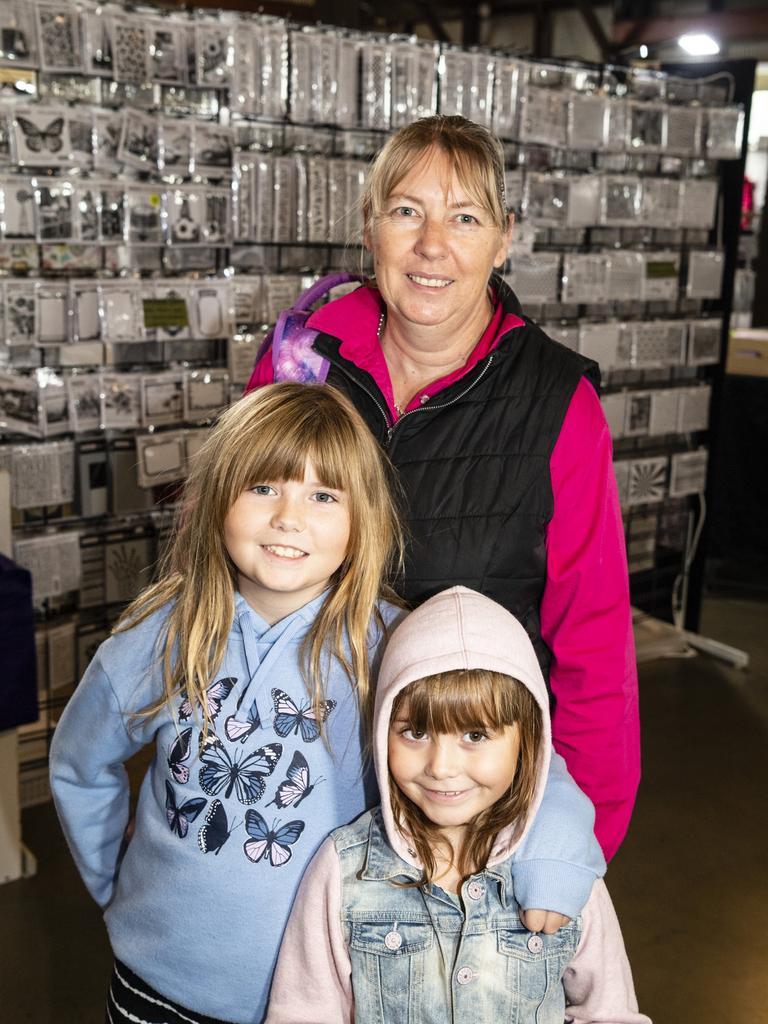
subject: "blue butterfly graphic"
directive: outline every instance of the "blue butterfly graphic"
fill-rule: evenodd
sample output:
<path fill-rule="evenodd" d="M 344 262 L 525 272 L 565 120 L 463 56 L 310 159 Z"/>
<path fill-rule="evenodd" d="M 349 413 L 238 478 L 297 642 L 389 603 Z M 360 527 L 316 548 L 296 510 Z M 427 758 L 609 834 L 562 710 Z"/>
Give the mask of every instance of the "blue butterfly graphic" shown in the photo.
<path fill-rule="evenodd" d="M 201 828 L 198 834 L 198 845 L 203 853 L 213 852 L 217 856 L 233 831 L 243 822 L 233 823 L 232 828 L 228 827 L 227 815 L 222 803 L 217 799 L 212 801 L 206 817 L 206 822 Z"/>
<path fill-rule="evenodd" d="M 291 805 L 298 807 L 301 802 L 308 797 L 319 782 L 323 781 L 322 777 L 318 778 L 314 783 L 310 784 L 310 776 L 309 767 L 305 758 L 300 751 L 296 751 L 287 772 L 287 779 L 279 784 L 275 798 L 266 806 L 274 804 L 280 808 L 284 808 Z"/>
<path fill-rule="evenodd" d="M 229 695 L 238 679 L 229 677 L 218 680 L 206 687 L 206 697 L 211 721 L 215 720 L 221 709 L 222 704 Z M 185 722 L 191 717 L 193 709 L 186 690 L 181 690 L 182 702 L 179 709 L 179 722 Z"/>
<path fill-rule="evenodd" d="M 215 735 L 210 734 L 204 739 L 201 733 L 200 742 L 202 767 L 199 773 L 200 784 L 204 791 L 214 797 L 226 788 L 223 798 L 228 799 L 234 789 L 240 803 L 249 804 L 257 802 L 263 796 L 266 786 L 264 778 L 271 775 L 282 753 L 282 745 L 278 743 L 270 744 L 260 748 L 242 759 L 233 761 L 223 744 Z"/>
<path fill-rule="evenodd" d="M 175 831 L 181 839 L 185 838 L 188 832 L 189 824 L 195 820 L 205 806 L 207 801 L 201 797 L 189 799 L 180 806 L 177 805 L 175 794 L 169 781 L 165 779 L 166 793 L 166 816 L 171 832 Z"/>
<path fill-rule="evenodd" d="M 250 838 L 244 842 L 244 853 L 255 864 L 267 854 L 273 867 L 279 867 L 288 862 L 292 856 L 291 846 L 297 841 L 306 826 L 303 821 L 294 820 L 279 828 L 273 822 L 273 828 L 269 829 L 262 815 L 250 808 L 246 813 L 245 826 Z"/>
<path fill-rule="evenodd" d="M 276 688 L 271 691 L 274 704 L 275 716 L 273 722 L 275 730 L 280 737 L 286 737 L 292 732 L 296 735 L 301 731 L 302 740 L 307 743 L 315 741 L 320 734 L 320 725 L 325 722 L 337 703 L 333 700 L 320 701 L 319 710 L 320 721 L 318 723 L 318 710 L 313 707 L 309 701 L 304 702 L 300 709 L 284 691 Z"/>
<path fill-rule="evenodd" d="M 225 720 L 225 730 L 227 737 L 230 741 L 244 743 L 261 725 L 260 717 L 258 713 L 257 703 L 254 699 L 247 713 L 247 719 L 244 723 L 236 717 L 248 688 L 245 688 L 238 701 L 235 714 Z"/>
<path fill-rule="evenodd" d="M 182 763 L 188 759 L 190 754 L 191 740 L 193 729 L 190 727 L 182 732 L 177 738 L 172 746 L 167 759 L 169 767 L 175 781 L 180 784 L 186 784 L 189 779 L 189 768 Z"/>

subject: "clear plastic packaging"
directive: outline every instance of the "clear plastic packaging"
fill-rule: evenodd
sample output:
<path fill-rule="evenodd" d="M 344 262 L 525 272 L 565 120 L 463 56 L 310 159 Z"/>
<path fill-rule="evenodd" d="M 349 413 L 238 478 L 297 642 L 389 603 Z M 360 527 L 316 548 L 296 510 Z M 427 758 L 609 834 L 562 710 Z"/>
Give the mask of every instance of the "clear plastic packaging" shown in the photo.
<path fill-rule="evenodd" d="M 744 111 L 742 106 L 734 107 L 710 108 L 706 109 L 706 117 L 705 154 L 710 159 L 721 159 L 725 160 L 740 159 L 742 152 L 744 128 Z"/>

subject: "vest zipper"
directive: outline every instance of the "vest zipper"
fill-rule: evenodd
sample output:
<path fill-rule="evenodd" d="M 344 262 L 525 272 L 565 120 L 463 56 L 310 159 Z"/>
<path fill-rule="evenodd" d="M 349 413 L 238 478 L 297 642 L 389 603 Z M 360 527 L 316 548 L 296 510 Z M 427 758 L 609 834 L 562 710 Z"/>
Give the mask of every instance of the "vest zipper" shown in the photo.
<path fill-rule="evenodd" d="M 388 428 L 387 435 L 386 449 L 389 451 L 391 446 L 395 429 L 408 417 L 422 412 L 442 410 L 449 407 L 457 402 L 468 394 L 483 378 L 486 374 L 493 360 L 495 353 L 491 353 L 488 357 L 485 365 L 475 379 L 461 392 L 452 399 L 439 405 L 426 405 L 410 411 L 403 414 L 392 426 Z"/>
<path fill-rule="evenodd" d="M 386 427 L 385 449 L 389 451 L 392 442 L 394 431 L 403 420 L 410 416 L 423 412 L 440 410 L 448 407 L 460 400 L 474 388 L 484 377 L 491 365 L 495 353 L 491 353 L 488 357 L 485 365 L 475 379 L 459 394 L 450 401 L 438 405 L 424 406 L 403 414 L 394 424 L 390 424 L 389 416 L 387 412 L 378 400 L 374 393 L 362 383 L 340 363 L 333 362 L 334 366 L 347 376 L 352 382 L 369 396 L 383 417 Z"/>

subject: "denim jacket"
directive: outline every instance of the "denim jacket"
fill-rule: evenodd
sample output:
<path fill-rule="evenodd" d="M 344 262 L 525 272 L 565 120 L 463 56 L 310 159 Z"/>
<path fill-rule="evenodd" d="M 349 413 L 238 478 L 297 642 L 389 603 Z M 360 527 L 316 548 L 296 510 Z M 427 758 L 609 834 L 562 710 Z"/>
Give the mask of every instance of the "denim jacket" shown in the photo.
<path fill-rule="evenodd" d="M 351 958 L 356 1023 L 363 1024 L 459 1024 L 487 1024 L 494 1021 L 563 1024 L 566 1002 L 561 978 L 577 947 L 581 933 L 580 917 L 553 935 L 529 933 L 521 922 L 513 888 L 510 859 L 469 878 L 462 886 L 460 902 L 435 884 L 425 887 L 401 884 L 419 879 L 420 872 L 403 861 L 388 844 L 380 811 L 369 812 L 332 834 L 341 865 L 341 921 Z"/>

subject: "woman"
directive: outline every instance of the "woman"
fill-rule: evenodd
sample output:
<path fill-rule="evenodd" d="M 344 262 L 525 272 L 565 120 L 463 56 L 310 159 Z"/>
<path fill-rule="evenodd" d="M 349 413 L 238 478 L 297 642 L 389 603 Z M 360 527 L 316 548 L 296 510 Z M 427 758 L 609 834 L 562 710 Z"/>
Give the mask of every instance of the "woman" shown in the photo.
<path fill-rule="evenodd" d="M 403 127 L 388 140 L 372 165 L 363 202 L 365 246 L 373 256 L 375 281 L 317 310 L 306 324 L 318 332 L 313 348 L 331 363 L 327 381 L 349 395 L 397 469 L 407 500 L 406 519 L 412 537 L 401 592 L 413 605 L 452 585 L 465 585 L 501 603 L 523 622 L 533 642 L 553 699 L 553 739 L 574 777 L 596 806 L 596 833 L 608 859 L 615 853 L 626 831 L 639 779 L 639 733 L 636 674 L 622 524 L 613 474 L 610 434 L 596 393 L 598 366 L 555 343 L 523 315 L 517 297 L 495 273 L 505 262 L 513 224 L 505 204 L 503 155 L 499 143 L 487 130 L 461 117 L 434 116 Z M 266 352 L 258 366 L 257 384 L 272 381 L 272 353 Z"/>

